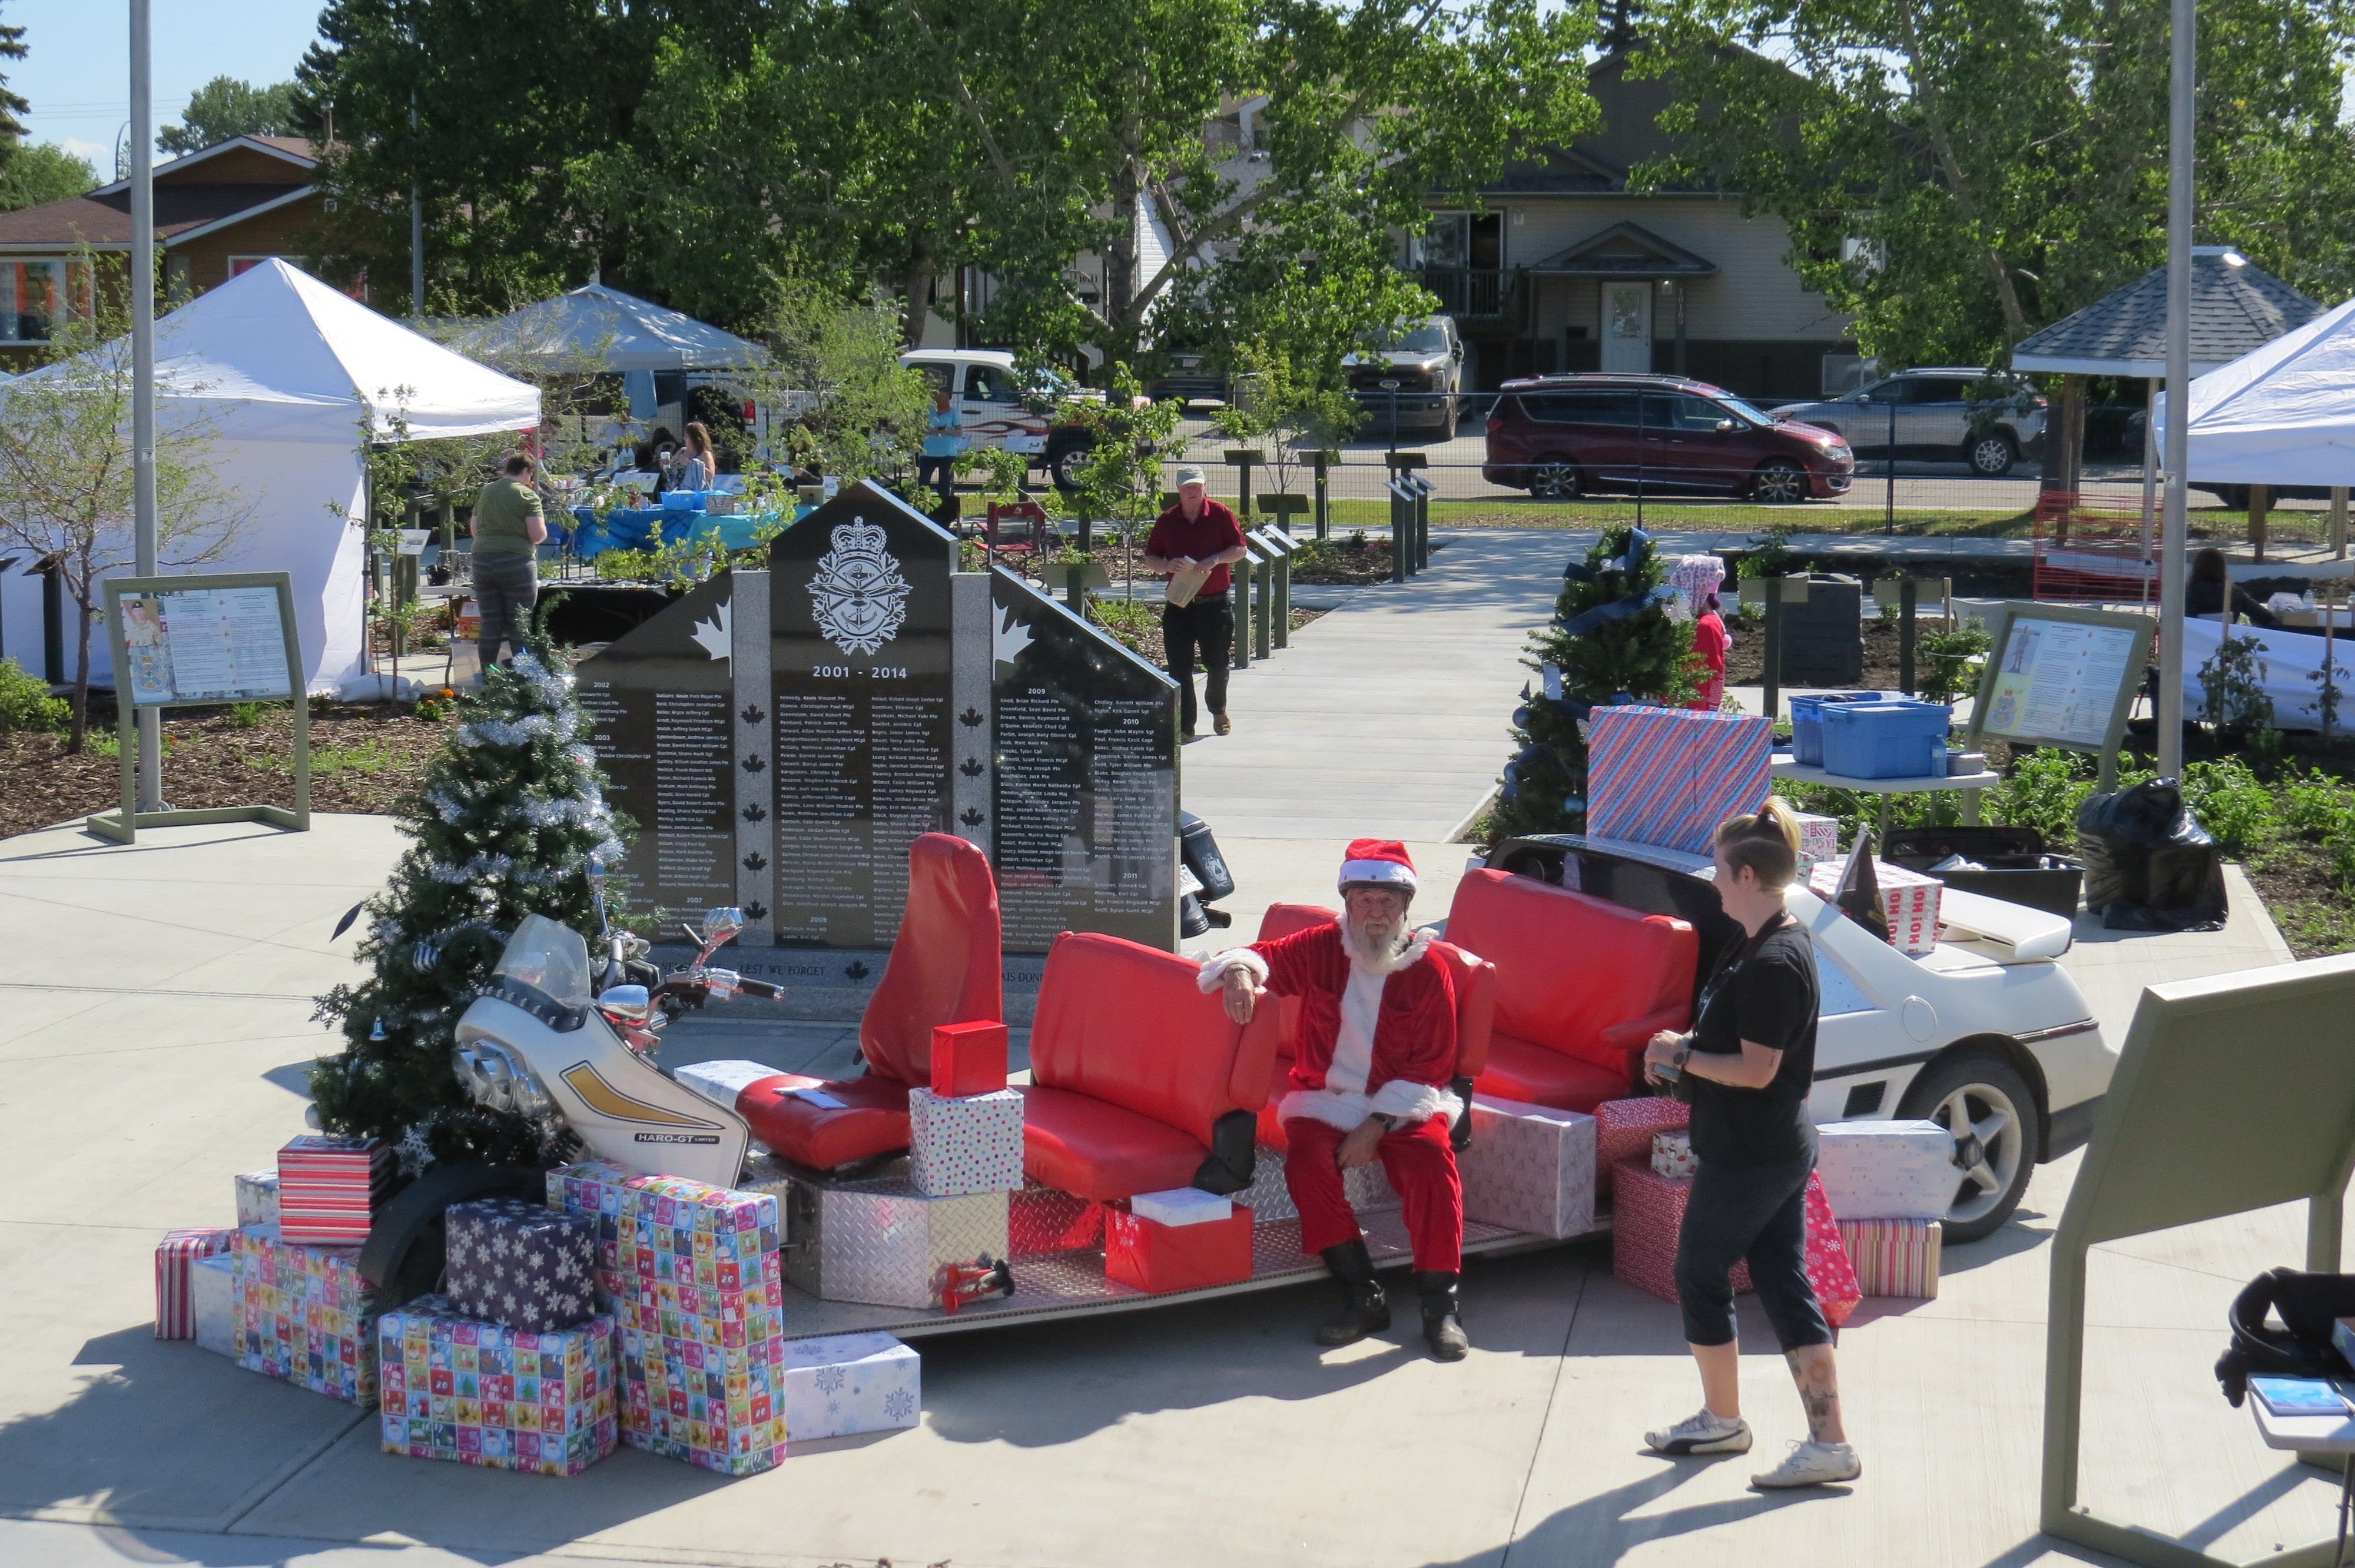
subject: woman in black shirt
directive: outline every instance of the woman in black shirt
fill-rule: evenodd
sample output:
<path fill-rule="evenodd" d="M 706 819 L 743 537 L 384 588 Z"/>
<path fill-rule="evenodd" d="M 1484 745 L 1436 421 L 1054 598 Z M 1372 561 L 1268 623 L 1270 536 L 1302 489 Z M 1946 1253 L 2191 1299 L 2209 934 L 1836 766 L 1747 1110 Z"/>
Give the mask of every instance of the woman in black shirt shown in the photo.
<path fill-rule="evenodd" d="M 1784 905 L 1797 866 L 1798 825 L 1788 804 L 1771 797 L 1757 813 L 1729 818 L 1715 833 L 1715 883 L 1724 911 L 1744 928 L 1702 990 L 1690 1034 L 1657 1033 L 1646 1049 L 1646 1070 L 1657 1081 L 1685 1080 L 1691 1092 L 1690 1139 L 1699 1165 L 1680 1228 L 1676 1275 L 1688 1342 L 1700 1368 L 1704 1408 L 1676 1426 L 1646 1435 L 1652 1448 L 1673 1456 L 1748 1451 L 1753 1433 L 1739 1413 L 1739 1352 L 1730 1271 L 1744 1258 L 1807 1410 L 1809 1436 L 1775 1469 L 1753 1477 L 1753 1487 L 1774 1489 L 1855 1479 L 1861 1467 L 1842 1426 L 1830 1330 L 1805 1272 L 1805 1193 L 1816 1160 L 1817 1137 L 1806 1106 L 1813 1077 L 1818 991 L 1811 940 Z"/>

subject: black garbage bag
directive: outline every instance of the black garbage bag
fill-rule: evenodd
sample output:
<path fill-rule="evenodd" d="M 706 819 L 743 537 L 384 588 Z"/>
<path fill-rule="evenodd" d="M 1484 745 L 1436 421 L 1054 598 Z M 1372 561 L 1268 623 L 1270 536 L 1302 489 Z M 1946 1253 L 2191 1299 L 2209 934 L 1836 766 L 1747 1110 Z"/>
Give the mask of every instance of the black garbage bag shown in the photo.
<path fill-rule="evenodd" d="M 2080 856 L 2084 868 L 2086 906 L 2112 929 L 2157 930 L 2218 929 L 2223 926 L 2227 908 L 2222 856 L 2212 839 L 2187 809 L 2176 781 L 2161 779 L 2086 799 L 2077 815 Z"/>

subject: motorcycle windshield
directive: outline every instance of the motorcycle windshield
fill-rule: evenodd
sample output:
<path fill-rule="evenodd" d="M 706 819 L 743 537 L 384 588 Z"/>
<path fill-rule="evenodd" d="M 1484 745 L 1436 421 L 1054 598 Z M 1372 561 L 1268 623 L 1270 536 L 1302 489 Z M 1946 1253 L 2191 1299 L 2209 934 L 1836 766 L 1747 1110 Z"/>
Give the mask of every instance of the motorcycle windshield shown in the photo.
<path fill-rule="evenodd" d="M 584 938 L 574 929 L 543 916 L 527 915 L 510 939 L 494 973 L 527 984 L 561 1007 L 586 1007 L 591 1000 L 589 958 Z"/>

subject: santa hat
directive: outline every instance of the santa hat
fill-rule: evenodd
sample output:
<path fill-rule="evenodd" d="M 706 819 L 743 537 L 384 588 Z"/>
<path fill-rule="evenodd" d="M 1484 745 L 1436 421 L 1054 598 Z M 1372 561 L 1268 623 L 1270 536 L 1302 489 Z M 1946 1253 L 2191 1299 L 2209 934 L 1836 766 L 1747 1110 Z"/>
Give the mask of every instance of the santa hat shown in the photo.
<path fill-rule="evenodd" d="M 1339 873 L 1338 886 L 1343 893 L 1357 885 L 1388 889 L 1411 898 L 1418 885 L 1412 860 L 1402 842 L 1359 839 L 1349 843 Z"/>

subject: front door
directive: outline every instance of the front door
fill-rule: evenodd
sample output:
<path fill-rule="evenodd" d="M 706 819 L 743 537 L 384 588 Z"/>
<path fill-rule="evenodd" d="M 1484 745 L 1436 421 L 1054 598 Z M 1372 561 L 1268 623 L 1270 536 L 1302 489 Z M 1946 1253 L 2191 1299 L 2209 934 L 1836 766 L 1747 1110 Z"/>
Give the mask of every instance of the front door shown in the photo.
<path fill-rule="evenodd" d="M 1602 289 L 1601 370 L 1606 373 L 1647 374 L 1652 370 L 1652 288 L 1648 282 L 1605 282 Z"/>

